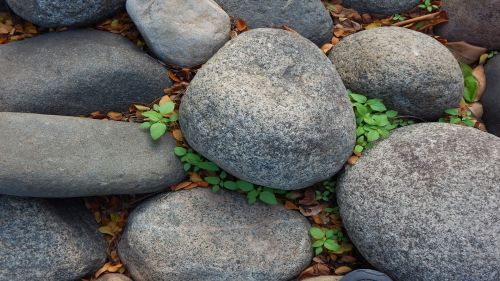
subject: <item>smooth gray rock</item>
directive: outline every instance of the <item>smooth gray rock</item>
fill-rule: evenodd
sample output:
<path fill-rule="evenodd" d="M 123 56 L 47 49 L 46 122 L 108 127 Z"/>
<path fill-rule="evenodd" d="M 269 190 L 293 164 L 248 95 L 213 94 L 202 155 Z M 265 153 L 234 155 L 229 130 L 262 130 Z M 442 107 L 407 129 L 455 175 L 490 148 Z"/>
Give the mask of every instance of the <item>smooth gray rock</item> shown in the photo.
<path fill-rule="evenodd" d="M 500 138 L 473 128 L 439 123 L 424 123 L 395 130 L 388 139 L 381 141 L 360 158 L 357 164 L 348 169 L 340 180 L 337 195 L 343 222 L 352 241 L 360 252 L 371 264 L 398 281 L 427 281 L 431 280 L 450 281 L 500 281 L 500 197 Z"/>
<path fill-rule="evenodd" d="M 385 274 L 384 273 L 373 270 L 367 269 L 359 269 L 351 272 L 346 275 L 342 278 L 342 281 L 392 281 L 392 279 Z"/>
<path fill-rule="evenodd" d="M 328 12 L 325 8 L 320 0 L 274 0 L 270 1 L 266 0 L 214 0 L 232 17 L 243 19 L 251 29 L 267 27 L 274 28 L 281 28 L 286 25 L 290 27 L 308 39 L 319 45 L 329 42 L 333 36 L 333 22 Z"/>
<path fill-rule="evenodd" d="M 203 64 L 215 54 L 230 38 L 231 25 L 229 16 L 213 0 L 128 0 L 126 6 L 129 14 L 145 40 L 149 48 L 162 60 L 167 63 L 184 67 L 191 67 Z"/>
<path fill-rule="evenodd" d="M 121 194 L 144 193 L 162 190 L 182 180 L 185 176 L 182 165 L 174 153 L 175 141 L 167 136 L 158 142 L 153 142 L 147 132 L 138 129 L 138 124 L 113 121 L 105 121 L 82 118 L 18 113 L 0 113 L 0 168 L 0 194 L 36 197 L 73 197 L 112 194 Z"/>
<path fill-rule="evenodd" d="M 311 242 L 308 233 L 311 224 L 300 213 L 288 210 L 281 206 L 271 206 L 258 203 L 252 206 L 248 205 L 243 195 L 225 191 L 214 193 L 207 189 L 195 189 L 160 195 L 141 205 L 132 212 L 118 248 L 120 257 L 135 281 L 162 281 L 179 280 L 202 281 L 250 280 L 261 281 L 287 281 L 298 275 L 310 263 L 312 256 Z"/>
<path fill-rule="evenodd" d="M 499 137 L 500 137 L 500 56 L 495 56 L 493 59 L 489 60 L 485 67 L 486 81 L 486 91 L 481 99 L 484 109 L 484 114 L 483 118 L 488 131 L 489 132 Z"/>
<path fill-rule="evenodd" d="M 125 275 L 121 274 L 113 273 L 109 273 L 111 274 L 106 274 L 101 277 L 95 281 L 132 281 L 132 279 L 131 279 Z"/>
<path fill-rule="evenodd" d="M 449 17 L 449 21 L 435 28 L 436 33 L 451 42 L 456 41 L 465 41 L 471 44 L 478 46 L 496 50 L 500 49 L 500 33 L 497 28 L 500 24 L 500 2 L 497 0 L 478 0 L 474 1 L 452 0 L 444 0 L 442 4 L 442 10 L 446 11 Z"/>
<path fill-rule="evenodd" d="M 25 19 L 37 25 L 44 27 L 59 27 L 66 26 L 70 27 L 88 25 L 96 22 L 114 13 L 125 6 L 125 0 L 39 0 L 6 0 L 13 12 Z"/>
<path fill-rule="evenodd" d="M 463 76 L 458 63 L 449 50 L 436 40 L 429 36 L 422 33 L 399 27 L 383 27 L 364 31 L 348 36 L 333 48 L 329 56 L 331 60 L 335 65 L 347 88 L 373 98 L 381 98 L 388 108 L 398 111 L 401 115 L 410 115 L 429 120 L 435 120 L 442 116 L 445 109 L 457 107 L 463 95 L 464 89 Z"/>
<path fill-rule="evenodd" d="M 65 281 L 79 280 L 86 275 L 91 274 L 104 264 L 106 257 L 106 243 L 99 233 L 91 212 L 87 210 L 81 200 L 60 199 L 54 200 L 14 197 L 0 195 L 0 281 L 52 280 Z"/>
<path fill-rule="evenodd" d="M 355 121 L 352 106 L 347 97 L 346 90 L 336 70 L 320 50 L 311 42 L 297 34 L 277 29 L 255 29 L 238 36 L 227 44 L 199 70 L 183 98 L 180 109 L 180 122 L 184 135 L 191 147 L 233 175 L 259 185 L 283 189 L 299 189 L 328 178 L 335 174 L 343 165 L 352 152 L 355 140 Z"/>
<path fill-rule="evenodd" d="M 159 63 L 144 53 L 122 36 L 102 31 L 87 29 L 45 34 L 31 39 L 0 46 L 0 107 L 0 111 L 25 112 L 64 115 L 86 115 L 94 111 L 126 111 L 132 102 L 150 102 L 163 94 L 163 89 L 172 85 L 167 72 Z"/>
<path fill-rule="evenodd" d="M 406 11 L 415 7 L 422 1 L 418 0 L 343 0 L 342 4 L 346 7 L 354 9 L 360 12 L 372 13 L 386 15 L 390 15 Z"/>

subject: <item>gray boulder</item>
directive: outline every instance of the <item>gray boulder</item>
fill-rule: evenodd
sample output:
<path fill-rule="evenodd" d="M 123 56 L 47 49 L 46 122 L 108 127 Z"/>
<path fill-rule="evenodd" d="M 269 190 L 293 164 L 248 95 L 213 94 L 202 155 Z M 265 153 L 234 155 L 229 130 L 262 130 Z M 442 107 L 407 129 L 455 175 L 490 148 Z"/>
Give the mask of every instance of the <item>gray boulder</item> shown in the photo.
<path fill-rule="evenodd" d="M 184 173 L 181 163 L 173 153 L 176 141 L 167 137 L 158 142 L 153 142 L 147 133 L 139 130 L 137 124 L 112 121 L 102 121 L 83 118 L 17 113 L 0 113 L 0 164 L 0 193 L 19 196 L 40 197 L 72 197 L 117 194 L 146 193 L 164 189 L 184 178 Z"/>
<path fill-rule="evenodd" d="M 337 195 L 343 222 L 352 241 L 363 256 L 374 266 L 399 281 L 427 281 L 431 280 L 450 281 L 500 281 L 500 211 L 500 138 L 469 127 L 438 123 L 424 123 L 395 130 L 389 138 L 378 143 L 361 158 L 356 165 L 348 169 L 340 181 Z"/>
<path fill-rule="evenodd" d="M 311 42 L 295 33 L 276 29 L 256 29 L 244 33 L 228 43 L 198 71 L 182 100 L 180 111 L 180 122 L 185 138 L 194 149 L 233 175 L 259 185 L 283 189 L 299 189 L 328 178 L 335 174 L 343 165 L 352 152 L 355 140 L 355 122 L 352 106 L 347 97 L 346 90 L 335 69 L 321 51 Z"/>
<path fill-rule="evenodd" d="M 286 25 L 290 27 L 308 39 L 319 45 L 329 42 L 333 36 L 333 22 L 328 12 L 325 8 L 320 0 L 303 0 L 299 1 L 279 0 L 267 1 L 269 0 L 214 0 L 231 16 L 237 18 L 244 19 L 250 29 L 267 27 L 276 28 L 281 28 Z"/>
<path fill-rule="evenodd" d="M 97 230 L 98 226 L 95 222 L 92 215 L 85 207 L 81 200 L 54 200 L 14 197 L 0 195 L 0 281 L 50 280 L 67 281 L 79 280 L 86 275 L 93 273 L 105 262 L 107 245 Z"/>
<path fill-rule="evenodd" d="M 160 64 L 137 48 L 129 41 L 121 36 L 101 31 L 87 29 L 40 35 L 31 39 L 0 46 L 0 104 L 0 111 L 25 112 L 64 115 L 85 115 L 95 111 L 126 111 L 132 102 L 150 102 L 163 94 L 163 89 L 171 85 L 167 72 Z"/>
<path fill-rule="evenodd" d="M 203 64 L 221 47 L 228 41 L 231 29 L 230 18 L 213 0 L 128 0 L 126 6 L 128 12 L 151 50 L 162 60 L 167 63 L 184 67 L 191 67 Z"/>
<path fill-rule="evenodd" d="M 449 21 L 435 28 L 437 34 L 451 41 L 465 41 L 474 45 L 491 49 L 500 49 L 500 33 L 497 28 L 500 24 L 500 6 L 498 0 L 478 0 L 474 1 L 452 0 L 444 0 L 441 8 L 448 13 Z"/>
<path fill-rule="evenodd" d="M 64 0 L 6 0 L 13 12 L 25 19 L 37 25 L 44 27 L 60 27 L 65 26 L 72 27 L 92 24 L 114 13 L 125 6 L 125 0 L 74 0 L 70 1 Z"/>
<path fill-rule="evenodd" d="M 398 111 L 402 114 L 415 116 L 429 120 L 435 120 L 441 116 L 446 109 L 457 107 L 463 95 L 464 89 L 463 76 L 458 63 L 449 50 L 436 40 L 429 36 L 422 33 L 399 27 L 383 27 L 364 31 L 348 36 L 333 48 L 329 56 L 331 60 L 335 65 L 347 88 L 373 98 L 381 98 L 388 107 Z"/>
<path fill-rule="evenodd" d="M 213 193 L 208 189 L 196 189 L 160 195 L 141 205 L 132 212 L 118 248 L 120 257 L 135 281 L 165 281 L 176 280 L 209 281 L 244 280 L 267 281 L 287 281 L 298 275 L 309 264 L 312 257 L 312 250 L 308 231 L 310 224 L 300 213 L 288 210 L 280 206 L 271 206 L 258 203 L 252 206 L 248 205 L 244 196 L 236 193 L 228 192 Z"/>
<path fill-rule="evenodd" d="M 106 274 L 96 280 L 97 281 L 132 281 L 132 279 L 131 279 L 125 275 L 121 274 L 113 273 L 109 273 L 111 274 Z"/>
<path fill-rule="evenodd" d="M 390 15 L 406 11 L 415 7 L 422 1 L 418 0 L 343 0 L 342 4 L 346 7 L 354 9 L 360 12 L 372 13 L 386 15 Z"/>
<path fill-rule="evenodd" d="M 486 91 L 481 100 L 484 108 L 484 114 L 483 118 L 488 131 L 493 134 L 500 137 L 500 56 L 496 56 L 487 63 L 485 69 L 486 79 L 487 83 L 486 87 Z"/>

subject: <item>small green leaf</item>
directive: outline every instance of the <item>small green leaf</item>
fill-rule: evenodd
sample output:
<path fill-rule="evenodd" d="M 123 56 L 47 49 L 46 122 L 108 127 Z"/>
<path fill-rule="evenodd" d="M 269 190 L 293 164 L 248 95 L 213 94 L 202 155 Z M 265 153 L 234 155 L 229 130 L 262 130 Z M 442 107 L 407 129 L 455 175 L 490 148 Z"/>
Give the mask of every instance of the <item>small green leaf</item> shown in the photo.
<path fill-rule="evenodd" d="M 255 203 L 257 199 L 257 197 L 259 193 L 259 191 L 255 190 L 250 191 L 247 195 L 247 199 L 249 204 L 251 205 Z"/>
<path fill-rule="evenodd" d="M 253 184 L 246 181 L 240 180 L 239 179 L 236 183 L 239 189 L 244 192 L 249 192 L 254 189 L 254 185 Z"/>
<path fill-rule="evenodd" d="M 212 192 L 216 193 L 217 192 L 220 190 L 220 186 L 219 185 L 216 185 L 212 186 Z"/>
<path fill-rule="evenodd" d="M 183 147 L 175 147 L 174 150 L 174 154 L 179 157 L 181 157 L 187 154 L 187 149 Z"/>
<path fill-rule="evenodd" d="M 226 189 L 236 191 L 234 190 L 238 190 L 238 186 L 237 186 L 236 182 L 232 181 L 225 181 L 223 185 Z"/>
<path fill-rule="evenodd" d="M 459 109 L 455 108 L 449 108 L 451 109 L 446 109 L 445 112 L 446 113 L 452 116 L 458 116 L 459 112 Z"/>
<path fill-rule="evenodd" d="M 151 121 L 156 122 L 160 121 L 161 120 L 163 116 L 157 112 L 155 111 L 147 111 L 142 113 L 141 113 L 144 117 L 149 118 Z"/>
<path fill-rule="evenodd" d="M 204 161 L 206 162 L 201 162 L 196 165 L 201 169 L 208 171 L 215 172 L 219 171 L 220 169 L 217 165 L 212 162 L 208 161 Z"/>
<path fill-rule="evenodd" d="M 458 124 L 462 121 L 461 118 L 457 117 L 451 117 L 450 119 L 450 123 L 453 124 Z"/>
<path fill-rule="evenodd" d="M 341 250 L 341 247 L 336 241 L 329 239 L 324 242 L 324 247 L 331 251 L 337 252 Z"/>
<path fill-rule="evenodd" d="M 173 114 L 169 119 L 170 122 L 174 122 L 178 120 L 178 115 L 177 114 Z"/>
<path fill-rule="evenodd" d="M 317 240 L 323 239 L 325 237 L 325 233 L 322 229 L 315 227 L 311 227 L 309 232 L 312 237 Z"/>
<path fill-rule="evenodd" d="M 144 122 L 146 123 L 142 123 L 139 127 L 141 129 L 149 129 L 151 127 L 152 123 L 150 122 Z"/>
<path fill-rule="evenodd" d="M 370 131 L 367 135 L 367 141 L 369 142 L 373 142 L 379 139 L 380 138 L 380 134 L 376 131 Z"/>
<path fill-rule="evenodd" d="M 171 101 L 160 106 L 158 110 L 162 115 L 171 113 L 173 112 L 175 108 L 175 103 Z"/>
<path fill-rule="evenodd" d="M 315 249 L 315 255 L 320 255 L 323 251 L 323 247 L 319 247 Z"/>
<path fill-rule="evenodd" d="M 264 191 L 262 191 L 259 195 L 259 199 L 263 202 L 269 205 L 274 205 L 278 204 L 278 202 L 276 198 L 274 193 L 266 190 Z"/>
<path fill-rule="evenodd" d="M 324 242 L 321 240 L 317 240 L 319 241 L 315 241 L 312 245 L 312 247 L 316 248 L 321 247 L 322 247 Z"/>
<path fill-rule="evenodd" d="M 376 123 L 377 126 L 383 127 L 391 123 L 389 121 L 387 115 L 383 114 L 375 114 L 377 115 L 373 115 L 373 118 Z"/>
<path fill-rule="evenodd" d="M 357 104 L 355 105 L 356 109 L 356 113 L 357 112 L 359 116 L 364 116 L 369 113 L 370 113 L 370 110 L 365 106 L 361 104 Z"/>
<path fill-rule="evenodd" d="M 367 101 L 367 103 L 370 107 L 373 110 L 379 112 L 383 112 L 387 110 L 387 109 L 383 103 L 382 103 L 380 99 L 371 99 Z"/>
<path fill-rule="evenodd" d="M 217 185 L 221 182 L 219 177 L 205 177 L 204 180 L 210 184 L 213 185 Z"/>
<path fill-rule="evenodd" d="M 185 163 L 183 166 L 184 171 L 189 171 L 191 169 L 192 165 L 188 163 Z"/>
<path fill-rule="evenodd" d="M 362 95 L 351 92 L 350 91 L 349 96 L 353 101 L 360 103 L 365 103 L 367 101 L 367 97 Z"/>
<path fill-rule="evenodd" d="M 357 145 L 356 145 L 354 149 L 354 153 L 358 154 L 362 153 L 363 149 L 364 150 L 363 146 Z"/>
<path fill-rule="evenodd" d="M 386 112 L 387 117 L 389 118 L 393 118 L 397 116 L 398 114 L 398 112 L 393 110 L 390 110 Z"/>
<path fill-rule="evenodd" d="M 334 231 L 332 230 L 327 230 L 326 233 L 326 238 L 329 239 L 333 238 L 334 236 Z"/>
<path fill-rule="evenodd" d="M 167 126 L 163 123 L 154 123 L 150 128 L 150 134 L 153 140 L 157 140 L 163 136 L 167 130 Z"/>

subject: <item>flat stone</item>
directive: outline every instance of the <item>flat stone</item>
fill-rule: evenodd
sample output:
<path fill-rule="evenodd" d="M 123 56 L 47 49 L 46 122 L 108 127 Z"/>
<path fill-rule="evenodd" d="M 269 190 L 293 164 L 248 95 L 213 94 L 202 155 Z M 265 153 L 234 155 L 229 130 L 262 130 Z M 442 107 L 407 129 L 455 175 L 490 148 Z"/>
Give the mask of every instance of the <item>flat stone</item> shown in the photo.
<path fill-rule="evenodd" d="M 381 98 L 388 108 L 398 111 L 401 115 L 410 115 L 429 120 L 435 120 L 443 115 L 444 110 L 457 107 L 463 95 L 464 89 L 463 76 L 458 63 L 449 50 L 436 40 L 429 36 L 422 33 L 399 27 L 383 27 L 364 31 L 348 36 L 333 48 L 329 56 L 331 60 L 335 65 L 347 88 L 371 98 Z"/>
<path fill-rule="evenodd" d="M 178 66 L 191 67 L 203 64 L 225 44 L 230 38 L 231 25 L 229 16 L 212 0 L 128 0 L 126 6 L 129 14 L 145 40 L 149 48 L 164 62 Z"/>
<path fill-rule="evenodd" d="M 500 6 L 498 0 L 479 0 L 473 1 L 451 0 L 444 0 L 441 9 L 446 11 L 449 17 L 449 21 L 435 28 L 436 34 L 442 36 L 451 42 L 456 41 L 465 41 L 471 44 L 478 46 L 496 50 L 500 48 L 500 33 L 497 28 L 500 24 Z"/>
<path fill-rule="evenodd" d="M 96 280 L 97 281 L 132 281 L 132 279 L 131 279 L 125 275 L 121 274 L 113 273 L 109 273 L 111 274 L 106 274 Z"/>
<path fill-rule="evenodd" d="M 319 48 L 298 34 L 278 29 L 254 29 L 240 35 L 227 44 L 199 70 L 183 98 L 180 109 L 180 122 L 184 135 L 191 147 L 233 175 L 256 184 L 283 189 L 299 189 L 331 177 L 340 169 L 351 154 L 355 140 L 355 125 L 354 114 L 344 86 L 335 69 Z"/>
<path fill-rule="evenodd" d="M 143 102 L 148 103 L 163 94 L 163 89 L 172 85 L 165 69 L 156 61 L 137 48 L 129 41 L 120 35 L 89 29 L 44 34 L 31 39 L 0 46 L 0 98 L 0 111 L 25 112 L 64 115 L 85 115 L 95 111 L 126 111 L 131 103 Z"/>
<path fill-rule="evenodd" d="M 489 132 L 499 137 L 500 137 L 500 56 L 495 56 L 493 59 L 489 60 L 485 67 L 486 81 L 486 91 L 481 99 L 484 109 L 484 114 L 483 118 L 488 131 Z"/>
<path fill-rule="evenodd" d="M 421 1 L 419 0 L 343 0 L 342 4 L 346 7 L 354 9 L 359 12 L 372 13 L 384 15 L 390 15 L 403 12 L 411 9 L 417 6 Z"/>
<path fill-rule="evenodd" d="M 195 189 L 160 195 L 142 204 L 132 212 L 118 248 L 119 256 L 135 280 L 148 281 L 188 280 L 194 281 L 258 280 L 287 281 L 298 275 L 312 260 L 312 249 L 308 232 L 310 225 L 306 218 L 297 212 L 287 210 L 282 206 L 271 206 L 258 203 L 252 206 L 248 205 L 243 195 L 225 191 L 214 193 L 207 189 Z"/>
<path fill-rule="evenodd" d="M 42 280 L 79 280 L 86 275 L 91 274 L 104 264 L 106 257 L 106 243 L 97 230 L 98 226 L 95 222 L 91 213 L 85 207 L 82 200 L 64 199 L 39 199 L 4 196 L 0 196 L 0 243 L 1 247 L 0 256 L 0 280 L 11 281 Z"/>
<path fill-rule="evenodd" d="M 182 165 L 174 153 L 175 141 L 167 136 L 158 142 L 153 142 L 147 132 L 139 130 L 138 124 L 113 121 L 105 121 L 82 118 L 18 113 L 0 113 L 0 156 L 0 193 L 19 196 L 40 197 L 74 197 L 113 194 L 125 194 L 146 193 L 162 190 L 182 180 L 185 176 Z"/>
<path fill-rule="evenodd" d="M 251 29 L 260 28 L 281 28 L 286 25 L 318 45 L 327 43 L 333 38 L 333 22 L 328 12 L 325 8 L 320 0 L 310 0 L 304 1 L 290 0 L 275 0 L 271 1 L 265 0 L 214 0 L 231 16 L 237 18 L 243 19 Z"/>
<path fill-rule="evenodd" d="M 125 0 L 74 0 L 70 1 L 64 0 L 5 0 L 15 13 L 30 22 L 43 27 L 59 27 L 66 26 L 70 27 L 88 25 L 96 22 L 109 16 L 125 6 Z"/>
<path fill-rule="evenodd" d="M 500 138 L 470 127 L 439 123 L 423 123 L 395 130 L 388 139 L 381 141 L 360 158 L 356 165 L 348 168 L 340 180 L 337 193 L 342 219 L 351 240 L 363 256 L 374 266 L 397 281 L 427 281 L 431 280 L 450 281 L 500 281 L 500 211 Z"/>

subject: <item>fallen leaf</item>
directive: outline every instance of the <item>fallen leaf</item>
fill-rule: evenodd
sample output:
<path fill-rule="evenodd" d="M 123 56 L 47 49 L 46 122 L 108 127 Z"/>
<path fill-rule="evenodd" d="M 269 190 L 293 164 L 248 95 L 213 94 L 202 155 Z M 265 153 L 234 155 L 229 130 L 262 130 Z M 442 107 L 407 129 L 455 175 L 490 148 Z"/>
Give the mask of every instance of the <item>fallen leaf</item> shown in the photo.
<path fill-rule="evenodd" d="M 458 42 L 448 42 L 447 46 L 449 50 L 453 53 L 457 60 L 466 64 L 472 64 L 476 63 L 479 59 L 481 55 L 488 51 L 486 49 L 481 47 L 475 46 L 463 41 Z"/>
<path fill-rule="evenodd" d="M 122 113 L 116 112 L 108 112 L 107 116 L 112 120 L 117 121 L 121 121 L 124 117 Z"/>
<path fill-rule="evenodd" d="M 171 100 L 169 96 L 167 95 L 165 95 L 160 99 L 159 104 L 160 106 L 169 102 L 171 102 Z"/>
<path fill-rule="evenodd" d="M 485 74 L 484 67 L 483 65 L 478 65 L 478 66 L 474 68 L 472 73 L 473 75 L 476 79 L 478 83 L 478 87 L 476 93 L 476 101 L 479 101 L 483 95 L 486 89 L 486 78 Z"/>
<path fill-rule="evenodd" d="M 322 51 L 326 54 L 333 48 L 333 44 L 329 43 L 325 44 L 321 47 Z"/>
<path fill-rule="evenodd" d="M 242 32 L 248 29 L 247 23 L 243 20 L 241 19 L 237 19 L 235 23 L 235 28 L 236 26 L 237 31 Z"/>
<path fill-rule="evenodd" d="M 174 129 L 172 132 L 172 136 L 178 141 L 183 141 L 183 135 L 181 130 L 179 129 Z"/>
<path fill-rule="evenodd" d="M 343 275 L 348 273 L 352 271 L 352 269 L 350 267 L 346 266 L 341 266 L 337 268 L 336 268 L 334 272 L 335 272 L 335 274 L 339 275 Z"/>

